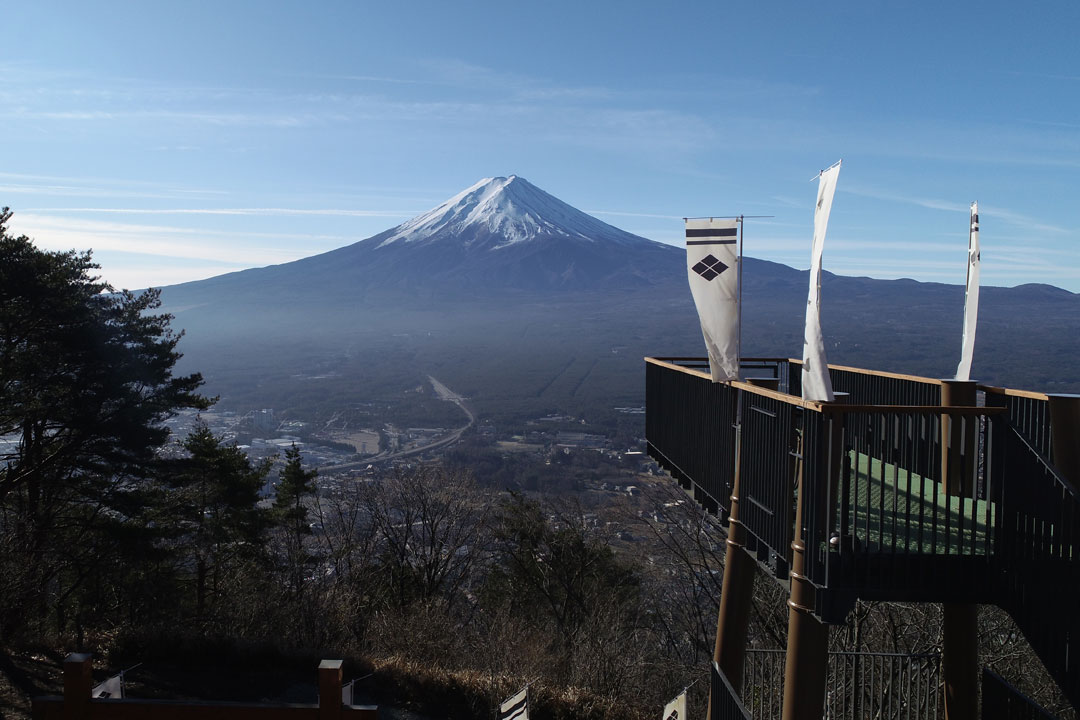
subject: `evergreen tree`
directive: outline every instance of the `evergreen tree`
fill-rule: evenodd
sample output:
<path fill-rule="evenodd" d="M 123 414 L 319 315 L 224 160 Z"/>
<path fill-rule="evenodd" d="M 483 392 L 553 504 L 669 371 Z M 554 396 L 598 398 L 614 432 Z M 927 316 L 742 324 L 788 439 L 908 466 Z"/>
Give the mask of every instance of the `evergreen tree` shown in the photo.
<path fill-rule="evenodd" d="M 284 531 L 284 561 L 291 591 L 298 595 L 302 592 L 306 570 L 312 558 L 304 549 L 304 538 L 312 533 L 308 518 L 308 510 L 304 500 L 316 492 L 315 479 L 318 474 L 316 470 L 304 471 L 299 449 L 294 445 L 286 451 L 286 461 L 276 488 L 276 496 L 273 506 L 274 520 Z"/>
<path fill-rule="evenodd" d="M 244 452 L 234 445 L 226 444 L 201 423 L 182 443 L 189 456 L 175 461 L 171 470 L 162 477 L 170 487 L 160 520 L 172 530 L 171 544 L 186 560 L 180 564 L 192 570 L 187 579 L 193 586 L 195 615 L 199 619 L 208 619 L 216 601 L 227 593 L 230 574 L 260 556 L 269 524 L 266 512 L 258 507 L 260 491 L 274 459 L 253 464 Z"/>
<path fill-rule="evenodd" d="M 123 561 L 135 550 L 135 537 L 147 527 L 139 518 L 145 504 L 147 480 L 152 477 L 170 432 L 163 422 L 182 408 L 207 408 L 209 401 L 195 392 L 202 383 L 200 375 L 173 376 L 180 334 L 170 330 L 170 315 L 153 313 L 160 305 L 158 291 L 116 293 L 97 277 L 90 253 L 41 251 L 27 237 L 7 233 L 10 210 L 0 210 L 0 437 L 17 438 L 0 446 L 0 535 L 5 551 L 0 558 L 0 642 L 16 630 L 45 629 L 46 618 L 53 618 L 61 632 L 71 618 L 78 626 L 88 605 L 108 596 L 114 606 L 120 603 Z"/>

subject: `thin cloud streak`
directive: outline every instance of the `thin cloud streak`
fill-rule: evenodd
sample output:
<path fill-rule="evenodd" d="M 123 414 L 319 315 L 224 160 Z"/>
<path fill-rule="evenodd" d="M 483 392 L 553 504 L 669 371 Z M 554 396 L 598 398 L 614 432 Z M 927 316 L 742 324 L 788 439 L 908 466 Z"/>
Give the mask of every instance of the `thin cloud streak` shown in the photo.
<path fill-rule="evenodd" d="M 23 228 L 30 227 L 49 232 L 54 229 L 73 232 L 88 230 L 96 233 L 107 232 L 123 234 L 152 235 L 197 235 L 201 237 L 214 237 L 222 240 L 253 239 L 271 240 L 276 239 L 290 241 L 290 244 L 299 242 L 332 243 L 324 249 L 330 249 L 357 241 L 357 235 L 270 232 L 148 225 L 110 222 L 91 220 L 80 220 L 72 218 L 20 213 L 14 216 L 11 224 L 13 228 Z M 33 238 L 33 233 L 20 231 Z"/>
<path fill-rule="evenodd" d="M 657 214 L 614 211 L 592 210 L 587 210 L 586 213 L 592 215 L 599 215 L 625 217 L 652 218 L 670 220 L 683 220 L 685 216 L 680 216 Z"/>
<path fill-rule="evenodd" d="M 941 210 L 960 213 L 966 213 L 969 209 L 969 205 L 936 199 L 915 197 L 857 187 L 853 188 L 847 187 L 844 192 L 856 195 L 880 200 L 903 203 L 936 210 Z M 1006 209 L 985 204 L 980 204 L 979 211 L 980 216 L 993 217 L 1003 220 L 1010 224 L 1030 229 L 1059 234 L 1068 234 L 1074 231 L 1059 226 L 1040 222 L 1026 215 L 1010 211 Z"/>
<path fill-rule="evenodd" d="M 29 208 L 26 212 L 51 212 L 150 215 L 267 216 L 320 216 L 410 218 L 425 211 L 393 211 L 371 210 L 326 209 L 270 208 L 155 208 L 151 209 L 135 208 L 84 208 Z"/>
<path fill-rule="evenodd" d="M 27 214 L 15 216 L 11 222 L 11 230 L 34 238 L 35 243 L 44 249 L 65 251 L 72 248 L 117 252 L 168 258 L 181 258 L 220 263 L 224 262 L 246 267 L 287 262 L 311 254 L 311 248 L 285 250 L 256 246 L 239 247 L 217 241 L 206 243 L 204 238 L 211 233 L 199 230 L 74 220 Z M 234 237 L 237 233 L 212 233 Z"/>

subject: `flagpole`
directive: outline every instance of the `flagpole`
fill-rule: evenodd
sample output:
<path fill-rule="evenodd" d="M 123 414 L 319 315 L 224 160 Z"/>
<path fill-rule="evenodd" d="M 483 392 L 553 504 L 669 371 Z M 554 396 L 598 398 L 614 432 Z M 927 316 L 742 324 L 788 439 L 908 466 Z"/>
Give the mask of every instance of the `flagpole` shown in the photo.
<path fill-rule="evenodd" d="M 741 347 L 742 325 L 742 298 L 743 284 L 742 280 L 743 262 L 743 248 L 744 220 L 742 215 L 738 216 L 739 228 L 738 272 L 738 287 L 737 320 L 738 324 L 737 351 L 739 360 L 738 377 L 742 381 L 741 368 L 742 356 Z"/>

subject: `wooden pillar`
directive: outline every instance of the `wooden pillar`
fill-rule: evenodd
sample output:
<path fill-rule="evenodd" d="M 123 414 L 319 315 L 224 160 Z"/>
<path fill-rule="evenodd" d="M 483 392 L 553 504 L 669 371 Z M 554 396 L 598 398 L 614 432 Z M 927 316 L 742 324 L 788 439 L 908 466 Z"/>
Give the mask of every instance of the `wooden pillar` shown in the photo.
<path fill-rule="evenodd" d="M 1048 394 L 1051 429 L 1051 448 L 1053 465 L 1064 478 L 1074 485 L 1080 484 L 1080 395 L 1070 394 Z"/>
<path fill-rule="evenodd" d="M 962 419 L 943 414 L 941 420 L 941 480 L 944 492 L 951 496 L 973 497 L 977 470 L 977 463 L 975 458 L 977 434 L 977 418 L 972 416 Z M 941 389 L 941 403 L 943 407 L 974 407 L 977 403 L 977 387 L 975 381 L 942 380 Z"/>
<path fill-rule="evenodd" d="M 942 665 L 945 720 L 976 720 L 978 711 L 978 649 L 977 604 L 945 603 L 943 607 L 943 642 Z M 946 495 L 972 497 L 974 493 L 974 480 L 977 464 L 974 454 L 976 434 L 975 429 L 976 417 L 970 416 L 965 423 L 943 414 L 941 444 L 941 481 Z M 972 407 L 976 405 L 976 383 L 972 381 L 944 380 L 942 384 L 942 407 Z"/>
<path fill-rule="evenodd" d="M 92 687 L 92 671 L 91 655 L 87 653 L 74 653 L 68 655 L 65 659 L 63 667 L 63 720 L 80 720 L 86 716 L 91 697 Z"/>
<path fill-rule="evenodd" d="M 319 686 L 319 720 L 337 720 L 341 717 L 342 701 L 342 660 L 322 660 L 318 668 Z"/>
<path fill-rule="evenodd" d="M 816 591 L 806 574 L 806 541 L 802 530 L 804 513 L 816 511 L 805 506 L 804 460 L 799 463 L 799 487 L 797 497 L 790 582 L 789 615 L 782 716 L 783 720 L 821 720 L 824 714 L 824 704 L 828 662 L 828 628 L 815 617 Z M 843 414 L 833 412 L 827 415 L 828 436 L 825 440 L 829 455 L 828 470 L 830 483 L 837 487 L 841 467 Z M 803 458 L 810 454 L 804 438 Z"/>
<path fill-rule="evenodd" d="M 736 440 L 736 453 L 732 494 L 730 500 L 729 527 L 726 543 L 725 563 L 722 584 L 713 660 L 724 674 L 733 688 L 741 695 L 750 610 L 752 605 L 754 572 L 754 561 L 745 549 L 746 531 L 739 519 L 740 473 L 741 465 L 741 416 L 737 419 Z M 711 690 L 706 717 L 711 717 L 712 700 Z"/>

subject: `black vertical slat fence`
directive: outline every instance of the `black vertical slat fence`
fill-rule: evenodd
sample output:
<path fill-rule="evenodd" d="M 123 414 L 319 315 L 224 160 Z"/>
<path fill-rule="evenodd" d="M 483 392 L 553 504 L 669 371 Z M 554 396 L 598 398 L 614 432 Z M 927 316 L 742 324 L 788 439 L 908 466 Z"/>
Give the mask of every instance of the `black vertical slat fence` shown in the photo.
<path fill-rule="evenodd" d="M 685 485 L 704 493 L 713 506 L 729 511 L 735 456 L 735 428 L 737 393 L 730 385 L 714 383 L 701 377 L 651 363 L 646 363 L 646 433 L 649 455 Z"/>
<path fill-rule="evenodd" d="M 850 404 L 900 405 L 911 406 L 917 405 L 930 406 L 940 405 L 941 399 L 940 383 L 931 379 L 920 379 L 905 377 L 899 377 L 855 369 L 842 369 L 830 366 L 830 378 L 834 391 L 847 393 L 846 401 Z M 788 362 L 788 372 L 794 383 L 789 393 L 796 396 L 801 396 L 801 373 L 802 363 L 796 359 Z"/>
<path fill-rule="evenodd" d="M 1052 450 L 1049 407 L 1049 403 L 1046 399 L 1013 394 L 1001 388 L 979 386 L 984 391 L 987 406 L 1006 408 L 1009 422 L 1028 443 L 1045 458 L 1052 458 Z"/>
<path fill-rule="evenodd" d="M 739 510 L 740 520 L 749 533 L 762 542 L 781 562 L 773 563 L 774 572 L 784 578 L 790 563 L 790 547 L 794 513 L 794 483 L 796 436 L 792 420 L 793 405 L 771 397 L 745 392 L 743 396 L 740 471 L 741 492 Z"/>
<path fill-rule="evenodd" d="M 752 720 L 740 700 L 737 692 L 732 688 L 731 684 L 714 661 L 711 672 L 711 711 L 708 720 Z"/>
<path fill-rule="evenodd" d="M 940 654 L 909 654 L 856 652 L 830 652 L 828 660 L 825 705 L 825 717 L 835 720 L 862 720 L 866 718 L 880 718 L 884 720 L 934 720 L 944 716 L 940 685 Z M 752 720 L 781 720 L 782 708 L 785 650 L 750 649 L 747 655 L 742 702 Z"/>
<path fill-rule="evenodd" d="M 884 407 L 875 410 L 835 407 L 819 412 L 770 395 L 713 383 L 676 367 L 647 363 L 647 431 L 650 454 L 706 504 L 728 508 L 736 449 L 735 423 L 740 392 L 743 396 L 742 473 L 744 488 L 741 509 L 747 530 L 776 556 L 787 560 L 794 527 L 795 477 L 801 477 L 804 508 L 802 533 L 806 543 L 806 573 L 818 589 L 818 614 L 828 622 L 840 622 L 854 598 L 944 602 L 995 602 L 1009 611 L 1072 704 L 1080 707 L 1080 493 L 1054 471 L 1046 456 L 1050 449 L 1047 401 L 985 387 L 987 408 L 977 413 L 940 408 Z M 943 412 L 959 426 L 963 441 L 954 448 L 963 477 L 976 477 L 974 497 L 945 496 L 941 483 L 941 425 Z M 896 402 L 925 402 L 933 384 L 902 381 L 891 390 Z M 774 376 L 794 386 L 798 364 L 777 361 Z M 794 458 L 802 457 L 801 474 Z"/>
<path fill-rule="evenodd" d="M 981 716 L 982 720 L 1057 720 L 1055 717 L 991 670 L 984 667 L 982 673 L 982 707 Z"/>
<path fill-rule="evenodd" d="M 1002 474 L 986 471 L 981 481 L 984 497 L 947 497 L 941 479 L 940 433 L 941 413 L 932 410 L 896 409 L 873 412 L 846 412 L 840 409 L 826 413 L 804 410 L 805 464 L 804 536 L 807 541 L 807 575 L 821 588 L 856 591 L 859 597 L 904 600 L 973 600 L 989 593 L 994 578 L 990 565 L 995 543 L 999 504 L 985 494 L 997 492 Z M 952 419 L 964 433 L 981 433 L 968 448 L 955 448 L 961 474 L 972 477 L 992 447 L 991 425 L 981 422 L 981 415 L 953 414 Z"/>
<path fill-rule="evenodd" d="M 1074 707 L 1080 707 L 1080 553 L 1080 495 L 1020 433 L 1009 427 L 1003 434 L 1003 474 L 1010 479 L 1001 492 L 1002 518 L 995 557 L 1000 574 L 998 603 L 1007 609 Z"/>

